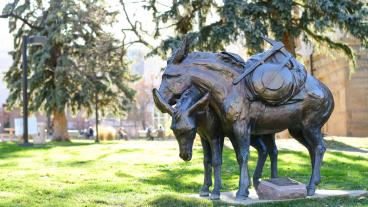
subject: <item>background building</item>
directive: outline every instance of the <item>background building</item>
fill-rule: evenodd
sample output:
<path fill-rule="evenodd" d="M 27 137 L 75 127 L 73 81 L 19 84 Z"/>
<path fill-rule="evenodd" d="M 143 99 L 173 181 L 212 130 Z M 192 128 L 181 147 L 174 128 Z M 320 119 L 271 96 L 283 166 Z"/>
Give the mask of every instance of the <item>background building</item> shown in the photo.
<path fill-rule="evenodd" d="M 338 39 L 343 42 L 347 43 L 353 47 L 358 55 L 357 60 L 357 70 L 352 73 L 349 72 L 349 61 L 347 57 L 342 54 L 337 52 L 333 52 L 333 55 L 324 55 L 323 52 L 312 54 L 308 57 L 303 57 L 307 60 L 305 65 L 311 73 L 329 87 L 333 94 L 335 102 L 335 109 L 329 120 L 322 131 L 329 135 L 347 136 L 368 137 L 368 50 L 363 48 L 357 41 L 342 34 Z"/>

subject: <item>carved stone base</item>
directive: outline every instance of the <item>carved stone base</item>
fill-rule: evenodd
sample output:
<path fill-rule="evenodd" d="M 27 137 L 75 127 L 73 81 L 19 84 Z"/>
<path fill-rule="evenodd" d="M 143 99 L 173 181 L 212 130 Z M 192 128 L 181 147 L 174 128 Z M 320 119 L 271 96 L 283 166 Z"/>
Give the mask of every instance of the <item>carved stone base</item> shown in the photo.
<path fill-rule="evenodd" d="M 293 180 L 289 178 L 272 178 L 274 179 L 262 180 L 261 180 L 256 191 L 260 200 L 281 200 L 286 199 L 305 198 L 307 195 L 306 185 Z"/>

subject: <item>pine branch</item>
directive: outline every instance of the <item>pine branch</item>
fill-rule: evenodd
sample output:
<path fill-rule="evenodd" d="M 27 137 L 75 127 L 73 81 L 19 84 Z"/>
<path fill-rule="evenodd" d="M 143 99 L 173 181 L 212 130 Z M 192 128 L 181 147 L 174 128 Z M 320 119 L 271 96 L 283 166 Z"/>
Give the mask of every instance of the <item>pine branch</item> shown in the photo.
<path fill-rule="evenodd" d="M 315 33 L 308 28 L 304 28 L 304 31 L 315 40 L 320 43 L 326 43 L 328 47 L 332 48 L 333 49 L 338 49 L 343 51 L 346 56 L 348 56 L 349 60 L 351 60 L 353 64 L 353 68 L 356 69 L 356 55 L 352 48 L 346 44 L 339 42 L 335 42 L 330 38 L 326 36 L 320 35 Z"/>

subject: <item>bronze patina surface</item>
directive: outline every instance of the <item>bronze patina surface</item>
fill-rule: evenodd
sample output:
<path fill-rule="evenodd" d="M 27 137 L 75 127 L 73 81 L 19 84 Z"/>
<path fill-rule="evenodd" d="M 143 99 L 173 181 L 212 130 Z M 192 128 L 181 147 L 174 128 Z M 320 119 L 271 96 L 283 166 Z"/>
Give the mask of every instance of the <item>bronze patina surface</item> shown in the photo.
<path fill-rule="evenodd" d="M 209 92 L 203 96 L 199 90 L 194 85 L 182 94 L 180 98 L 177 100 L 175 108 L 163 102 L 157 90 L 153 91 L 154 101 L 159 105 L 163 104 L 160 108 L 167 108 L 172 116 L 171 128 L 180 146 L 180 156 L 183 160 L 190 161 L 192 156 L 192 146 L 197 132 L 200 136 L 204 155 L 204 182 L 200 192 L 200 196 L 205 197 L 210 195 L 210 199 L 214 200 L 220 198 L 221 179 L 222 153 L 224 142 L 224 136 L 228 136 L 235 149 L 236 143 L 233 132 L 228 130 L 223 130 L 218 116 L 208 104 L 209 98 Z M 258 153 L 258 162 L 253 177 L 253 182 L 254 186 L 258 186 L 259 180 L 262 175 L 262 171 L 268 155 L 271 161 L 271 178 L 277 178 L 277 148 L 275 144 L 275 138 L 274 134 L 268 134 L 266 135 L 251 135 L 250 145 L 254 147 Z M 212 186 L 212 167 L 214 174 L 214 188 L 210 194 L 209 187 Z"/>
<path fill-rule="evenodd" d="M 249 148 L 252 135 L 259 135 L 266 136 L 287 129 L 291 135 L 308 149 L 311 158 L 312 170 L 310 180 L 307 187 L 308 195 L 314 195 L 317 184 L 321 181 L 320 170 L 324 153 L 326 149 L 321 128 L 326 122 L 333 111 L 334 103 L 331 92 L 325 85 L 309 74 L 304 73 L 304 68 L 287 52 L 279 50 L 272 56 L 276 61 L 267 60 L 261 64 L 267 75 L 267 67 L 275 75 L 261 76 L 262 83 L 267 90 L 276 91 L 272 97 L 278 96 L 277 90 L 282 89 L 292 83 L 286 96 L 281 95 L 278 99 L 269 99 L 265 94 L 258 92 L 251 88 L 253 84 L 251 77 L 258 67 L 239 80 L 247 69 L 254 58 L 244 62 L 239 56 L 229 53 L 193 52 L 189 53 L 189 39 L 185 38 L 181 46 L 170 58 L 162 76 L 162 80 L 159 90 L 154 92 L 156 105 L 161 111 L 170 113 L 176 121 L 183 117 L 190 117 L 173 107 L 187 90 L 194 86 L 205 99 L 211 109 L 216 115 L 220 128 L 225 132 L 233 135 L 233 144 L 240 169 L 239 189 L 237 193 L 237 199 L 245 199 L 248 195 L 248 190 L 250 183 L 248 169 Z M 186 161 L 191 155 L 193 142 L 189 141 L 184 144 L 179 141 L 178 135 L 176 134 L 181 150 L 181 157 Z M 172 126 L 176 131 L 180 131 L 184 134 L 188 133 L 188 129 L 193 131 L 193 127 L 188 124 L 184 124 L 176 128 Z M 290 70 L 289 77 L 284 78 L 278 73 L 274 72 L 278 70 Z M 193 126 L 199 126 L 201 122 L 196 121 Z M 278 61 L 276 55 L 284 55 Z M 275 84 L 272 76 L 277 76 Z M 237 84 L 232 83 L 237 77 Z M 195 132 L 189 135 L 195 136 Z"/>

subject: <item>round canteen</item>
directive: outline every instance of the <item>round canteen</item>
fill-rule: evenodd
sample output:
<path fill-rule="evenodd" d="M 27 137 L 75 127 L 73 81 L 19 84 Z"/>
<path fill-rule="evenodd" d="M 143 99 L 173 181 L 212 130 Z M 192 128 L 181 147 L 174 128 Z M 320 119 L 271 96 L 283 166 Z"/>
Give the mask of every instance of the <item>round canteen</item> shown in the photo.
<path fill-rule="evenodd" d="M 286 99 L 290 96 L 293 86 L 294 80 L 293 75 L 290 71 L 287 66 L 281 67 L 278 64 L 268 63 L 259 66 L 253 73 L 251 79 L 254 90 L 259 98 L 263 99 L 265 101 L 272 103 L 276 103 L 282 101 Z"/>

